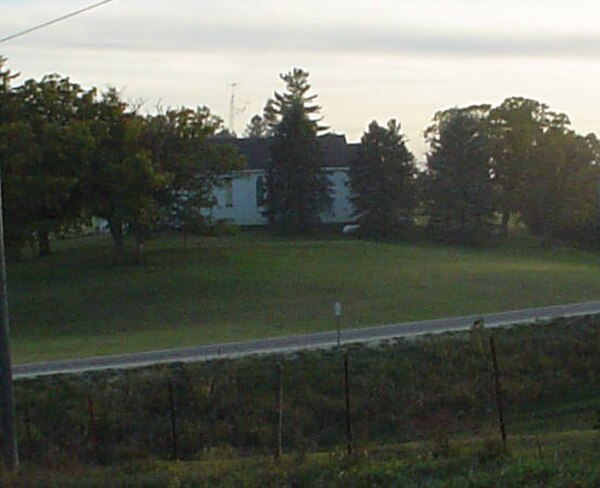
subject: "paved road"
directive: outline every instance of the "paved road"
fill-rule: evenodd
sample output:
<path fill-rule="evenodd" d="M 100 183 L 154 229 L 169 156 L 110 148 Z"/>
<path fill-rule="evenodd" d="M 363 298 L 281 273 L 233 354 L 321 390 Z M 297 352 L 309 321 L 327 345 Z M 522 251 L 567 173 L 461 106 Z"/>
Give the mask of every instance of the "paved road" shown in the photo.
<path fill-rule="evenodd" d="M 286 336 L 242 342 L 218 344 L 178 349 L 170 349 L 120 355 L 17 365 L 13 367 L 13 377 L 17 379 L 56 374 L 77 373 L 95 370 L 132 368 L 164 363 L 201 361 L 210 359 L 238 357 L 253 354 L 280 353 L 312 349 L 334 347 L 337 343 L 337 332 L 333 331 L 293 336 Z M 518 310 L 505 312 L 393 324 L 367 328 L 341 330 L 341 340 L 342 344 L 376 342 L 389 339 L 464 330 L 468 329 L 476 319 L 484 317 L 486 327 L 494 327 L 565 317 L 600 314 L 600 301 Z"/>

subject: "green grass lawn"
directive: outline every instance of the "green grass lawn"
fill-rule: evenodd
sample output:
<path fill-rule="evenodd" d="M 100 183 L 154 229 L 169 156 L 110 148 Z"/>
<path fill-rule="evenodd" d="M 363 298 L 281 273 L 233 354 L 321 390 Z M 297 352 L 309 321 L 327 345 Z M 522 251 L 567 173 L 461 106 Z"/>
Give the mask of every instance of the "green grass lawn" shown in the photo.
<path fill-rule="evenodd" d="M 55 255 L 43 259 L 28 255 L 24 261 L 9 264 L 9 294 L 14 358 L 17 363 L 234 341 L 284 334 L 305 333 L 333 328 L 332 301 L 343 302 L 345 327 L 363 327 L 387 323 L 599 299 L 600 295 L 599 255 L 566 247 L 545 248 L 529 241 L 485 248 L 446 247 L 427 243 L 386 243 L 337 238 L 291 240 L 256 234 L 243 234 L 235 237 L 189 239 L 185 248 L 180 238 L 165 236 L 154 239 L 149 244 L 147 265 L 118 267 L 110 266 L 111 244 L 108 237 L 84 238 L 55 242 Z"/>

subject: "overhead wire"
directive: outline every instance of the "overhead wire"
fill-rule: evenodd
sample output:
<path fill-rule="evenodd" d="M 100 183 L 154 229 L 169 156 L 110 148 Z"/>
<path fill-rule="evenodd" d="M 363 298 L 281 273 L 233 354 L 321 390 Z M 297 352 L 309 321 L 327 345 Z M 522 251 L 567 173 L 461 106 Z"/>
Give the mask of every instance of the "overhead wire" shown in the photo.
<path fill-rule="evenodd" d="M 0 43 L 3 43 L 36 31 L 52 25 L 68 19 L 101 6 L 113 1 L 115 0 L 102 0 L 86 7 L 77 10 L 48 21 L 42 23 L 10 35 L 2 38 L 0 38 Z"/>

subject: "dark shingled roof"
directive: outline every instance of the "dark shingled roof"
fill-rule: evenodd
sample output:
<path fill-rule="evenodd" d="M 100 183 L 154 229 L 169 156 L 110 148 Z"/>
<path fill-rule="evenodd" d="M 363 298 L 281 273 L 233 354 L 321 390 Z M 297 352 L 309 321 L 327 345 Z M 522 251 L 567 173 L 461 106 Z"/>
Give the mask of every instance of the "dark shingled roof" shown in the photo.
<path fill-rule="evenodd" d="M 270 160 L 270 146 L 272 139 L 268 138 L 214 138 L 210 142 L 222 144 L 230 144 L 236 147 L 239 153 L 245 157 L 246 161 L 246 169 L 264 169 Z M 328 134 L 318 137 L 319 143 L 322 153 L 323 166 L 330 167 L 341 167 L 348 166 L 357 153 L 358 144 L 348 144 L 344 135 Z"/>

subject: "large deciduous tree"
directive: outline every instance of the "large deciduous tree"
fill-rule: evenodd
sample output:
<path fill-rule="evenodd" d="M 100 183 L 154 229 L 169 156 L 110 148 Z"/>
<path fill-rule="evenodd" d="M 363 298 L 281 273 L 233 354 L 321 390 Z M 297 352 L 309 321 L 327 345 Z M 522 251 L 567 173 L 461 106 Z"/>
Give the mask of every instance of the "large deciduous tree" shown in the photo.
<path fill-rule="evenodd" d="M 91 213 L 106 220 L 114 243 L 114 264 L 122 264 L 125 260 L 125 238 L 127 231 L 134 234 L 136 245 L 136 261 L 142 260 L 143 246 L 147 235 L 158 218 L 159 207 L 156 201 L 156 195 L 167 183 L 166 177 L 155 164 L 143 143 L 144 119 L 130 111 L 114 89 L 110 89 L 96 102 L 93 129 L 95 149 L 85 175 L 85 189 Z"/>
<path fill-rule="evenodd" d="M 86 91 L 68 79 L 57 75 L 46 75 L 39 81 L 30 79 L 15 89 L 15 95 L 20 109 L 19 118 L 22 125 L 20 133 L 14 143 L 22 145 L 19 167 L 15 169 L 20 179 L 21 190 L 26 199 L 22 206 L 29 220 L 28 228 L 35 232 L 40 255 L 50 254 L 50 233 L 59 232 L 71 227 L 80 225 L 84 216 L 84 197 L 80 180 L 94 147 L 88 114 L 95 95 L 95 90 Z"/>
<path fill-rule="evenodd" d="M 434 238 L 445 242 L 468 243 L 477 243 L 486 240 L 493 230 L 495 195 L 492 174 L 489 131 L 486 126 L 486 119 L 490 106 L 473 106 L 465 108 L 456 108 L 439 112 L 435 115 L 434 122 L 425 133 L 431 148 L 427 160 L 426 190 L 429 221 L 428 226 Z"/>
<path fill-rule="evenodd" d="M 27 194 L 23 189 L 21 182 L 25 160 L 28 149 L 31 143 L 29 126 L 22 121 L 20 105 L 11 86 L 11 82 L 16 76 L 3 66 L 7 60 L 0 56 L 0 162 L 2 174 L 2 188 L 4 223 L 4 235 L 7 252 L 14 257 L 19 255 L 24 244 L 29 240 L 31 233 L 29 210 L 27 203 Z"/>
<path fill-rule="evenodd" d="M 96 150 L 87 179 L 92 213 L 107 220 L 114 244 L 114 261 L 118 264 L 125 260 L 125 237 L 129 234 L 134 238 L 136 263 L 143 260 L 144 245 L 150 233 L 164 223 L 186 230 L 201 223 L 203 219 L 202 210 L 214 205 L 212 192 L 224 173 L 240 168 L 241 162 L 229 144 L 209 144 L 207 138 L 223 125 L 219 119 L 213 116 L 207 108 L 170 110 L 163 114 L 143 117 L 128 109 L 115 90 L 110 90 L 98 101 L 94 127 Z"/>
<path fill-rule="evenodd" d="M 286 92 L 276 94 L 267 103 L 265 110 L 265 118 L 272 130 L 271 161 L 267 168 L 267 193 L 265 213 L 271 225 L 277 226 L 291 232 L 305 232 L 315 229 L 320 223 L 320 213 L 331 205 L 330 183 L 322 167 L 322 157 L 317 136 L 324 128 L 319 125 L 319 106 L 313 103 L 317 95 L 308 95 L 310 88 L 308 81 L 309 74 L 304 70 L 296 68 L 280 77 L 286 83 Z"/>
<path fill-rule="evenodd" d="M 539 236 L 568 238 L 588 241 L 596 236 L 594 230 L 597 220 L 597 200 L 596 193 L 598 169 L 597 165 L 598 159 L 597 140 L 593 134 L 584 137 L 577 134 L 570 128 L 569 118 L 565 114 L 552 111 L 547 105 L 534 100 L 512 96 L 490 112 L 489 125 L 493 143 L 493 174 L 499 190 L 499 207 L 502 213 L 502 227 L 506 235 L 509 218 L 512 213 L 518 214 L 532 234 Z"/>
<path fill-rule="evenodd" d="M 528 196 L 532 173 L 536 173 L 534 154 L 545 132 L 552 128 L 565 128 L 569 123 L 566 115 L 553 112 L 548 106 L 535 100 L 519 97 L 506 98 L 499 106 L 492 109 L 489 115 L 489 126 L 492 139 L 493 173 L 499 192 L 498 197 L 499 209 L 501 213 L 501 227 L 504 235 L 508 236 L 508 226 L 511 214 L 520 213 L 524 202 Z"/>
<path fill-rule="evenodd" d="M 210 143 L 209 138 L 222 128 L 222 120 L 212 114 L 207 107 L 199 107 L 194 110 L 189 108 L 171 109 L 163 113 L 147 117 L 144 140 L 153 160 L 157 162 L 168 176 L 169 184 L 159 196 L 160 205 L 163 211 L 163 221 L 170 227 L 175 227 L 184 232 L 196 230 L 207 220 L 204 211 L 215 204 L 213 189 L 222 183 L 222 175 L 243 168 L 243 163 L 232 145 Z"/>
<path fill-rule="evenodd" d="M 582 136 L 561 126 L 555 126 L 545 131 L 539 139 L 531 154 L 531 162 L 527 174 L 527 189 L 521 198 L 520 215 L 532 234 L 542 237 L 556 237 L 589 242 L 597 238 L 596 228 L 598 220 L 598 179 L 600 172 L 597 164 L 599 159 L 598 142 L 595 135 Z"/>
<path fill-rule="evenodd" d="M 349 175 L 352 192 L 352 200 L 355 210 L 355 215 L 360 225 L 361 233 L 373 236 L 401 236 L 412 216 L 412 212 L 417 203 L 416 178 L 417 170 L 413 155 L 406 146 L 404 136 L 400 133 L 401 126 L 395 119 L 391 119 L 384 128 L 374 120 L 362 137 L 357 158 L 351 163 Z"/>

